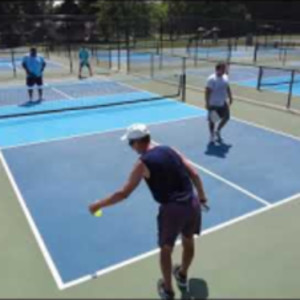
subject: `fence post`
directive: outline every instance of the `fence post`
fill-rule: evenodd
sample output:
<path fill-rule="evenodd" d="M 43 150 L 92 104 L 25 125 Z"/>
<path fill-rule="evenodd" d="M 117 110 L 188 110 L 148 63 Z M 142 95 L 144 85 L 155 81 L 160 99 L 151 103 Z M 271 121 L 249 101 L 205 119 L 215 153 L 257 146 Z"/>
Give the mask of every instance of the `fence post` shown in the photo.
<path fill-rule="evenodd" d="M 122 70 L 121 69 L 121 46 L 119 37 L 118 38 L 117 48 L 118 52 L 117 58 L 118 56 L 117 60 L 118 58 L 118 71 Z"/>
<path fill-rule="evenodd" d="M 260 90 L 262 77 L 263 75 L 263 67 L 261 66 L 259 66 L 259 71 L 257 83 L 257 90 Z"/>
<path fill-rule="evenodd" d="M 152 79 L 154 76 L 154 55 L 152 52 L 150 55 L 150 73 Z"/>
<path fill-rule="evenodd" d="M 112 51 L 111 46 L 110 44 L 108 49 L 109 53 L 109 69 L 112 69 Z"/>
<path fill-rule="evenodd" d="M 257 57 L 259 46 L 258 42 L 257 44 L 256 42 L 254 49 L 253 62 L 256 63 L 257 61 Z"/>
<path fill-rule="evenodd" d="M 182 92 L 182 101 L 185 102 L 186 102 L 186 59 L 184 56 L 182 59 L 182 80 L 181 84 Z"/>
<path fill-rule="evenodd" d="M 293 93 L 293 89 L 295 74 L 295 70 L 292 70 L 291 74 L 291 78 L 289 86 L 289 91 L 287 105 L 287 109 L 289 109 L 291 105 L 291 102 Z"/>
<path fill-rule="evenodd" d="M 73 64 L 72 53 L 71 44 L 68 44 L 68 52 L 70 67 L 70 72 L 72 75 L 73 71 Z"/>
<path fill-rule="evenodd" d="M 126 40 L 126 44 L 127 56 L 127 74 L 131 73 L 130 72 L 130 58 L 131 60 L 130 55 L 131 55 L 130 52 L 130 48 L 129 33 L 127 28 Z"/>
<path fill-rule="evenodd" d="M 11 48 L 11 59 L 13 70 L 13 76 L 16 77 L 17 77 L 17 73 L 15 59 L 15 55 L 14 50 L 15 49 Z"/>

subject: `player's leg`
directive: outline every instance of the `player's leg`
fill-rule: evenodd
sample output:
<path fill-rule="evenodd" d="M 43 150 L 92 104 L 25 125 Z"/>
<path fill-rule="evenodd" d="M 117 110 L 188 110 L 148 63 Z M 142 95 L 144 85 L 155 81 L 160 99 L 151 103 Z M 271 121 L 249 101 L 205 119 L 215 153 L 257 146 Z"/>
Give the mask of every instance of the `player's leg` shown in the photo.
<path fill-rule="evenodd" d="M 38 97 L 39 96 L 38 100 L 40 103 L 43 99 L 43 79 L 42 77 L 38 77 L 37 79 L 36 77 L 36 82 L 35 82 L 38 86 L 38 95 L 39 93 Z"/>
<path fill-rule="evenodd" d="M 174 296 L 172 281 L 172 253 L 175 242 L 181 230 L 181 225 L 180 218 L 181 214 L 180 210 L 180 206 L 176 204 L 171 203 L 162 206 L 159 213 L 158 220 L 159 248 L 160 246 L 160 265 L 163 279 L 158 282 L 158 291 L 161 297 L 165 296 L 167 298 L 171 300 Z M 175 221 L 178 220 L 178 222 Z"/>
<path fill-rule="evenodd" d="M 91 76 L 92 78 L 93 74 L 92 68 L 90 62 L 88 62 L 87 65 L 87 67 L 89 71 L 90 76 Z"/>
<path fill-rule="evenodd" d="M 183 248 L 182 257 L 182 261 L 180 270 L 180 274 L 184 276 L 185 278 L 187 277 L 189 268 L 192 262 L 194 257 L 194 253 L 195 249 L 194 240 L 193 236 L 186 237 L 182 236 L 182 244 Z"/>
<path fill-rule="evenodd" d="M 217 138 L 219 141 L 220 142 L 222 141 L 221 132 L 222 128 L 226 125 L 230 118 L 230 110 L 228 104 L 224 104 L 226 105 L 218 111 L 219 115 L 221 118 L 221 120 L 217 128 L 216 134 Z"/>
<path fill-rule="evenodd" d="M 28 90 L 29 101 L 32 102 L 33 98 L 33 91 L 34 81 L 33 77 L 27 77 L 26 82 L 26 83 Z"/>
<path fill-rule="evenodd" d="M 163 277 L 163 287 L 167 293 L 168 293 L 172 294 L 173 290 L 172 283 L 172 257 L 173 247 L 172 247 L 168 245 L 165 245 L 161 247 L 160 252 L 160 264 L 161 270 Z"/>
<path fill-rule="evenodd" d="M 81 79 L 82 78 L 82 74 L 83 62 L 80 62 L 79 65 L 79 69 L 78 78 Z"/>
<path fill-rule="evenodd" d="M 215 109 L 212 107 L 211 106 L 208 110 L 207 121 L 208 119 L 208 125 L 210 136 L 210 142 L 213 143 L 214 141 L 215 128 L 215 124 L 211 119 L 211 112 Z"/>
<path fill-rule="evenodd" d="M 181 288 L 187 288 L 187 284 L 188 272 L 194 258 L 195 250 L 194 234 L 200 234 L 201 226 L 201 215 L 200 204 L 196 198 L 193 203 L 190 207 L 186 208 L 184 214 L 186 221 L 186 223 L 182 231 L 182 246 L 183 248 L 181 265 L 175 266 L 174 270 L 174 274 L 177 284 Z"/>

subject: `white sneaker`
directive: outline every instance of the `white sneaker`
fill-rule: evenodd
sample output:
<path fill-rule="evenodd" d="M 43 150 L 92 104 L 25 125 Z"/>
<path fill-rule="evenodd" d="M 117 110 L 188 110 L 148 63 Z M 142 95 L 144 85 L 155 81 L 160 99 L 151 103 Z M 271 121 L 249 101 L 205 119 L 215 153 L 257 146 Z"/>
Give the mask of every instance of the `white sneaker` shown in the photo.
<path fill-rule="evenodd" d="M 209 143 L 210 141 L 210 143 L 214 143 L 215 141 L 215 136 L 214 135 L 210 135 Z"/>

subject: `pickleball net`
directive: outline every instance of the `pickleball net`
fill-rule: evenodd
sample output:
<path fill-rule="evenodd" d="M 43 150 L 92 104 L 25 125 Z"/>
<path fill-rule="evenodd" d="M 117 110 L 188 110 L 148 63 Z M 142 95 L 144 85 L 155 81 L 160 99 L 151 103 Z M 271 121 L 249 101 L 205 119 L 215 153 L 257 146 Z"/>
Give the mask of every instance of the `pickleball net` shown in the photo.
<path fill-rule="evenodd" d="M 42 101 L 39 101 L 37 87 L 32 88 L 34 96 L 33 101 L 29 101 L 27 88 L 22 86 L 15 86 L 0 88 L 0 119 L 15 118 L 66 112 L 98 109 L 113 106 L 117 106 L 132 105 L 145 102 L 156 101 L 167 99 L 172 99 L 182 101 L 185 89 L 185 81 L 182 75 L 171 74 L 153 78 L 146 76 L 130 76 L 120 75 L 113 77 L 89 79 L 84 80 L 48 83 L 43 86 L 43 96 Z"/>
<path fill-rule="evenodd" d="M 299 84 L 300 82 L 300 71 L 296 70 L 292 70 L 280 68 L 264 67 L 260 67 L 258 75 L 258 81 L 257 85 L 258 89 L 269 88 L 276 88 L 276 86 L 286 85 L 290 85 Z"/>

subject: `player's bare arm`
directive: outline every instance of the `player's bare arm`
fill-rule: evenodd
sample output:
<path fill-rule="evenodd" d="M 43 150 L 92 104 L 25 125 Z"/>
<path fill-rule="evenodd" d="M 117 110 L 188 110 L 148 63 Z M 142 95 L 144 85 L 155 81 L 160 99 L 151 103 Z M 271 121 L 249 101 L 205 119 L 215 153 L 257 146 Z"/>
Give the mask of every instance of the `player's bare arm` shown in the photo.
<path fill-rule="evenodd" d="M 209 101 L 211 94 L 211 89 L 207 87 L 206 86 L 205 95 L 205 99 L 206 109 L 210 108 L 209 107 Z"/>
<path fill-rule="evenodd" d="M 145 168 L 144 164 L 140 161 L 138 161 L 134 167 L 130 175 L 128 180 L 124 186 L 119 190 L 113 194 L 106 198 L 97 201 L 89 206 L 89 209 L 92 214 L 105 207 L 111 206 L 120 202 L 121 202 L 130 196 L 130 195 L 136 188 L 139 184 L 143 178 L 145 173 Z"/>
<path fill-rule="evenodd" d="M 201 204 L 207 204 L 208 201 L 205 193 L 204 190 L 203 184 L 201 179 L 194 167 L 191 164 L 184 156 L 177 151 L 175 150 L 181 158 L 186 168 L 194 186 L 196 189 L 198 196 L 198 198 Z"/>

